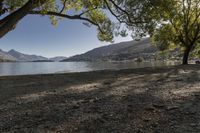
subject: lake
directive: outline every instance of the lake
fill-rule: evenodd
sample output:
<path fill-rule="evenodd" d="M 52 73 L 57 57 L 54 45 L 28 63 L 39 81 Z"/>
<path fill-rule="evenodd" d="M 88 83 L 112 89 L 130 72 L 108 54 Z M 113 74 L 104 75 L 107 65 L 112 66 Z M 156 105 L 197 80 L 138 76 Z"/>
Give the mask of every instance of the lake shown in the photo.
<path fill-rule="evenodd" d="M 162 62 L 143 62 L 139 63 L 135 62 L 2 62 L 4 63 L 0 63 L 0 76 L 19 75 L 45 74 L 56 73 L 78 72 L 94 71 L 97 70 L 113 69 L 117 70 L 118 69 L 136 68 L 149 67 L 162 66 L 166 66 L 175 65 L 175 63 L 171 62 L 166 62 L 168 63 Z"/>

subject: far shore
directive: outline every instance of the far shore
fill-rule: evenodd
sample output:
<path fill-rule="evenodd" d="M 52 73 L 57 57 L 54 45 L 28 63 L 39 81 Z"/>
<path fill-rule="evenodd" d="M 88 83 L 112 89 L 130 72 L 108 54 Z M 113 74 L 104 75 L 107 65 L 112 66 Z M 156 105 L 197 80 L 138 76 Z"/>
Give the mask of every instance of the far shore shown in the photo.
<path fill-rule="evenodd" d="M 128 69 L 118 70 L 105 70 L 89 72 L 54 74 L 27 75 L 23 76 L 0 76 L 0 132 L 10 133 L 17 132 L 23 133 L 30 132 L 48 132 L 52 133 L 57 132 L 63 133 L 86 132 L 137 132 L 143 133 L 160 132 L 165 133 L 174 132 L 179 133 L 200 132 L 200 65 L 180 65 L 178 66 Z"/>

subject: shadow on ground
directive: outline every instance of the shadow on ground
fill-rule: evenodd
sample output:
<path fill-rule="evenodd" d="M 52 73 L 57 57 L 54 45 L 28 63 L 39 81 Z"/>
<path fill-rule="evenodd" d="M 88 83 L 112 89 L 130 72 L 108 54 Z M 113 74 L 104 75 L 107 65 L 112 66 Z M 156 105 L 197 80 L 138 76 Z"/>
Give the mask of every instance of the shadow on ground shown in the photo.
<path fill-rule="evenodd" d="M 200 133 L 200 70 L 198 65 L 191 65 L 189 66 L 181 66 L 161 68 L 154 68 L 134 69 L 115 71 L 104 71 L 84 73 L 69 74 L 49 75 L 10 77 L 0 77 L 0 86 L 0 132 L 31 132 L 35 133 L 40 132 L 52 132 L 68 133 L 73 132 L 90 133 L 98 132 L 102 133 L 109 132 L 122 133 L 120 132 L 157 133 L 170 133 L 174 132 L 179 133 Z"/>

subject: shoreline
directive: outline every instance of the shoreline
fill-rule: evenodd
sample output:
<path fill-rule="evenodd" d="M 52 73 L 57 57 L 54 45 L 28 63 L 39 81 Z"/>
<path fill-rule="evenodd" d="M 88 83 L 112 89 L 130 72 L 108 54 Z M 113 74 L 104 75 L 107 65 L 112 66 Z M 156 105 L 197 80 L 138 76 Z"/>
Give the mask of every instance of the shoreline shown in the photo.
<path fill-rule="evenodd" d="M 102 70 L 112 70 L 127 69 L 131 69 L 148 67 L 152 67 L 157 66 L 157 67 L 166 66 L 171 66 L 178 65 L 179 63 L 155 62 L 141 62 L 143 63 L 129 62 L 118 63 L 110 62 L 98 62 L 90 64 L 84 64 L 85 62 L 82 64 L 75 64 L 75 66 L 78 65 L 83 65 L 83 67 L 77 67 L 68 68 L 69 63 L 65 68 L 65 65 L 61 66 L 61 68 L 59 68 L 59 63 L 53 63 L 50 69 L 44 69 L 45 65 L 44 65 L 41 63 L 40 63 L 34 68 L 32 68 L 32 65 L 28 65 L 23 63 L 21 66 L 17 63 L 19 65 L 8 65 L 2 66 L 0 65 L 2 71 L 0 72 L 0 76 L 12 76 L 29 75 L 33 75 L 50 74 L 65 73 L 84 72 L 88 72 Z M 102 63 L 105 63 L 103 66 Z M 73 65 L 72 63 L 71 65 Z M 22 69 L 19 69 L 20 68 Z"/>
<path fill-rule="evenodd" d="M 29 74 L 13 75 L 0 75 L 0 78 L 5 77 L 3 78 L 8 77 L 6 78 L 11 77 L 21 77 L 28 76 L 26 77 L 33 76 L 31 77 L 38 76 L 46 76 L 61 75 L 66 75 L 66 76 L 71 74 L 75 74 L 94 73 L 109 72 L 119 72 L 121 73 L 126 72 L 124 73 L 129 72 L 131 72 L 135 70 L 139 70 L 139 71 L 143 69 L 144 70 L 150 71 L 152 70 L 154 71 L 155 69 L 162 70 L 168 69 L 171 68 L 171 69 L 176 68 L 174 67 L 180 68 L 185 65 L 173 65 L 169 66 L 162 66 L 148 67 L 130 68 L 114 69 L 110 69 L 98 70 L 86 71 L 76 72 L 72 72 L 68 71 L 70 72 L 65 71 L 61 72 L 49 73 L 33 74 Z M 187 68 L 191 66 L 191 67 L 193 66 L 195 67 L 200 66 L 200 65 L 192 64 L 188 64 L 190 65 L 186 65 L 186 67 L 183 67 L 187 69 Z"/>
<path fill-rule="evenodd" d="M 191 132 L 200 132 L 200 65 L 188 65 L 184 66 L 180 65 L 178 66 L 160 67 L 150 68 L 152 67 L 117 70 L 104 70 L 88 72 L 53 74 L 27 75 L 17 76 L 0 76 L 0 132 L 10 133 L 15 132 L 59 132 L 63 133 L 84 132 L 157 132 L 167 133 L 172 132 L 184 133 Z"/>

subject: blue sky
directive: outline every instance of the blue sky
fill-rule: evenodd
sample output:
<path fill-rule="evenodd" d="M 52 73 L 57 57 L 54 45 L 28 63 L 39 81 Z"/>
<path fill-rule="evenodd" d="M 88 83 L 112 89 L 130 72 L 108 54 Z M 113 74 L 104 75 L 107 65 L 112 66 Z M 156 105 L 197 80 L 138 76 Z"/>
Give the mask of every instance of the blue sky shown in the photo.
<path fill-rule="evenodd" d="M 63 19 L 56 27 L 52 26 L 48 18 L 49 17 L 45 17 L 29 15 L 24 18 L 17 26 L 16 29 L 10 32 L 0 40 L 0 49 L 7 51 L 11 49 L 14 49 L 23 53 L 30 54 L 35 54 L 44 56 L 48 57 L 61 56 L 71 56 L 77 54 L 83 53 L 94 48 L 110 44 L 106 42 L 101 42 L 97 39 L 95 26 L 90 28 L 82 24 L 82 21 L 74 20 Z M 120 37 L 115 39 L 115 43 L 125 41 L 131 40 L 131 37 L 122 38 Z"/>

